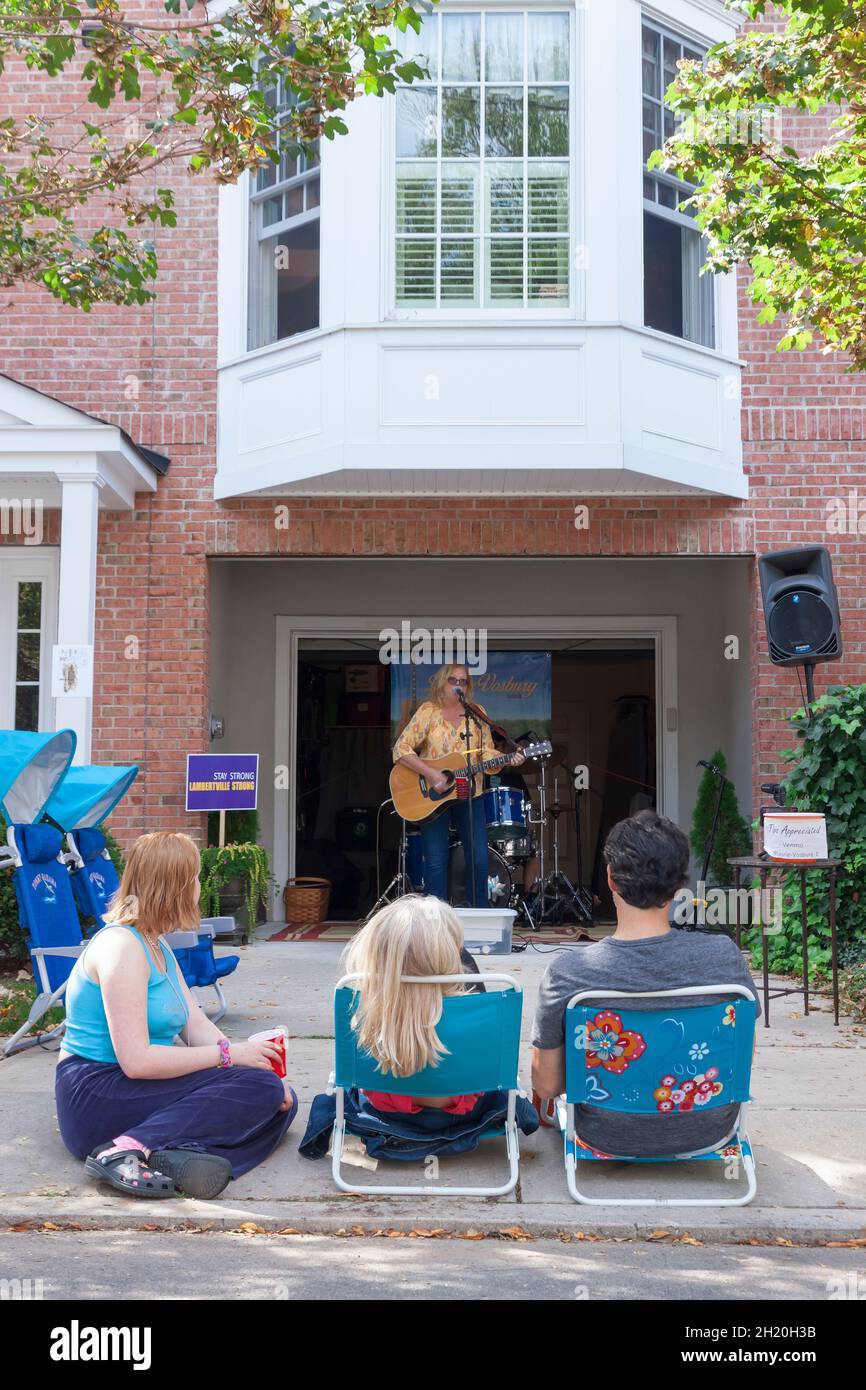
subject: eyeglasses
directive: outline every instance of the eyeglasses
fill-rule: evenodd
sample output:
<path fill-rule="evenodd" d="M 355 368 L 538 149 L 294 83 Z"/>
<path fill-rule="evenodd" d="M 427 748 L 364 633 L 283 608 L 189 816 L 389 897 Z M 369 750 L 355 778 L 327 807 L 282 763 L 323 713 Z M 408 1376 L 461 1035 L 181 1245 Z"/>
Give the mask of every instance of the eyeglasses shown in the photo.
<path fill-rule="evenodd" d="M 465 678 L 448 677 L 447 680 L 449 684 L 463 686 L 468 685 L 468 680 Z"/>

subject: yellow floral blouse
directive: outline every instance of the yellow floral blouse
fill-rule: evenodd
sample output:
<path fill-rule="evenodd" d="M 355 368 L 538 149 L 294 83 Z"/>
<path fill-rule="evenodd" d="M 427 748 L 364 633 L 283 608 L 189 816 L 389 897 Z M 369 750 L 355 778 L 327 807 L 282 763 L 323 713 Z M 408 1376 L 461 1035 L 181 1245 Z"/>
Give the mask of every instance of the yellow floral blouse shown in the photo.
<path fill-rule="evenodd" d="M 428 701 L 419 706 L 399 736 L 393 747 L 393 758 L 396 763 L 405 754 L 415 754 L 423 759 L 435 759 L 465 748 L 465 729 L 462 721 L 456 729 L 444 716 L 440 706 Z M 496 752 L 490 729 L 485 725 L 480 729 L 473 723 L 471 727 L 470 740 L 472 749 L 480 749 L 484 757 L 495 756 Z"/>

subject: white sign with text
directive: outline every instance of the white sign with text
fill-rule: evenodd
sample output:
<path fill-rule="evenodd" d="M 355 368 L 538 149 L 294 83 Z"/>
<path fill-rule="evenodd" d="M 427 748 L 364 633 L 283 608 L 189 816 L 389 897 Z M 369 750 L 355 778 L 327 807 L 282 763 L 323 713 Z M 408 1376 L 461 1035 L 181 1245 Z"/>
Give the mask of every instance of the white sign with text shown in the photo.
<path fill-rule="evenodd" d="M 764 850 L 773 859 L 800 862 L 826 859 L 828 855 L 826 820 L 824 814 L 812 812 L 780 811 L 765 811 L 763 820 Z"/>

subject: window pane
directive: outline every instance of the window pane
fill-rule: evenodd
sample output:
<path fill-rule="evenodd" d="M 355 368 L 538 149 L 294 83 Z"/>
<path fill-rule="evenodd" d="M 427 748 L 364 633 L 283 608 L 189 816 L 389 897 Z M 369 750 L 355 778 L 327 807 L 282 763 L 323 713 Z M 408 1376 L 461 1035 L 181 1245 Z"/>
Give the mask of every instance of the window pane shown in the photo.
<path fill-rule="evenodd" d="M 659 181 L 656 186 L 657 190 L 657 201 L 663 206 L 676 210 L 679 200 L 679 196 L 676 189 L 672 186 Z"/>
<path fill-rule="evenodd" d="M 440 279 L 440 290 L 441 300 L 452 305 L 461 304 L 474 307 L 478 302 L 477 291 L 477 243 L 475 239 L 452 240 L 443 238 L 441 256 Z"/>
<path fill-rule="evenodd" d="M 20 682 L 31 682 L 39 680 L 40 656 L 40 635 L 36 633 L 18 634 L 17 646 L 16 680 Z"/>
<path fill-rule="evenodd" d="M 529 230 L 537 232 L 567 232 L 569 228 L 568 187 L 568 167 L 564 165 L 536 165 L 530 167 L 528 176 Z"/>
<path fill-rule="evenodd" d="M 308 210 L 320 206 L 320 178 L 316 177 L 308 182 L 305 187 L 306 208 Z"/>
<path fill-rule="evenodd" d="M 524 74 L 523 52 L 524 48 L 524 20 L 522 14 L 488 14 L 485 23 L 485 73 L 487 82 L 522 82 Z"/>
<path fill-rule="evenodd" d="M 397 171 L 396 206 L 396 223 L 398 232 L 409 233 L 433 233 L 435 229 L 436 205 L 436 177 L 428 165 L 399 165 Z"/>
<path fill-rule="evenodd" d="M 282 220 L 282 195 L 278 195 L 268 199 L 262 205 L 262 225 L 265 227 L 276 224 Z"/>
<path fill-rule="evenodd" d="M 254 284 L 252 347 L 261 346 L 319 326 L 319 217 L 260 242 Z"/>
<path fill-rule="evenodd" d="M 661 107 L 654 102 L 644 99 L 643 104 L 643 153 L 645 162 L 655 149 L 659 149 L 662 143 L 661 136 Z"/>
<path fill-rule="evenodd" d="M 656 195 L 656 188 L 655 181 L 645 175 L 643 179 L 643 197 L 651 201 L 655 201 Z"/>
<path fill-rule="evenodd" d="M 642 73 L 643 95 L 659 99 L 662 95 L 660 68 L 660 34 L 644 25 L 642 32 Z"/>
<path fill-rule="evenodd" d="M 438 17 L 434 14 L 423 14 L 420 34 L 416 34 L 415 30 L 409 25 L 404 33 L 397 36 L 397 45 L 404 58 L 408 61 L 414 61 L 428 70 L 431 79 L 435 81 L 438 77 Z"/>
<path fill-rule="evenodd" d="M 20 582 L 18 586 L 18 609 L 17 628 L 22 629 L 32 629 L 39 630 L 41 626 L 41 614 L 42 586 L 41 582 Z"/>
<path fill-rule="evenodd" d="M 499 239 L 491 238 L 488 242 L 487 256 L 488 264 L 488 281 L 486 301 L 489 305 L 523 304 L 523 266 L 524 246 L 523 237 L 511 239 Z"/>
<path fill-rule="evenodd" d="M 681 45 L 665 35 L 663 46 L 664 63 L 662 96 L 672 82 L 677 78 L 677 64 L 681 55 Z"/>
<path fill-rule="evenodd" d="M 528 246 L 528 298 L 530 303 L 567 304 L 569 291 L 568 280 L 569 243 L 565 240 L 534 240 L 530 238 Z"/>
<path fill-rule="evenodd" d="M 16 689 L 15 712 L 15 726 L 16 730 L 38 731 L 39 715 L 39 691 L 37 686 L 24 687 L 19 685 Z"/>
<path fill-rule="evenodd" d="M 479 87 L 469 88 L 443 88 L 442 93 L 443 114 L 442 119 L 442 156 L 477 156 L 480 152 Z"/>
<path fill-rule="evenodd" d="M 434 239 L 424 240 L 408 240 L 398 237 L 396 251 L 396 286 L 398 303 L 432 305 L 436 298 L 436 243 Z"/>
<path fill-rule="evenodd" d="M 644 218 L 644 282 L 645 322 L 648 326 L 679 337 L 683 337 L 682 296 L 682 235 L 679 225 L 645 211 Z"/>
<path fill-rule="evenodd" d="M 257 191 L 262 191 L 275 185 L 277 178 L 277 165 L 268 159 L 266 164 L 258 170 L 256 178 L 256 187 Z"/>
<path fill-rule="evenodd" d="M 437 146 L 437 122 L 438 116 L 437 95 L 434 89 L 412 87 L 397 89 L 396 152 L 398 157 L 435 157 Z"/>
<path fill-rule="evenodd" d="M 441 202 L 441 228 L 443 232 L 460 233 L 473 233 L 478 230 L 478 199 L 479 165 L 458 164 L 443 164 Z"/>
<path fill-rule="evenodd" d="M 485 123 L 485 151 L 487 155 L 496 157 L 519 156 L 523 155 L 523 88 L 487 88 L 485 94 L 486 100 Z"/>
<path fill-rule="evenodd" d="M 480 77 L 480 14 L 443 14 L 443 81 L 478 81 Z"/>
<path fill-rule="evenodd" d="M 503 163 L 486 165 L 487 209 L 486 230 L 493 232 L 511 232 L 522 233 L 524 229 L 524 194 L 523 163 Z"/>
<path fill-rule="evenodd" d="M 533 156 L 556 156 L 569 154 L 569 132 L 568 127 L 569 97 L 568 88 L 535 88 L 528 91 L 528 155 Z"/>
<path fill-rule="evenodd" d="M 567 81 L 569 76 L 569 19 L 566 13 L 530 13 L 528 17 L 528 81 L 533 82 Z"/>

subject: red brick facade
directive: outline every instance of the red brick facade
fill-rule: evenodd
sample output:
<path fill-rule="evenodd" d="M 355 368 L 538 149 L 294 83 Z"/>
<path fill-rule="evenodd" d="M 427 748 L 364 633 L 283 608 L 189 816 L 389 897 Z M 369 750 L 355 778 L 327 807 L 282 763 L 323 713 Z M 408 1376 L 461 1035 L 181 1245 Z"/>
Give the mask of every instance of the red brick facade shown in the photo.
<path fill-rule="evenodd" d="M 140 496 L 136 513 L 103 514 L 100 522 L 93 758 L 103 761 L 140 761 L 144 772 L 115 823 L 121 832 L 186 824 L 177 754 L 207 746 L 209 617 L 207 557 L 237 555 L 463 555 L 610 556 L 747 555 L 804 543 L 825 543 L 832 553 L 843 614 L 845 661 L 818 670 L 817 685 L 862 680 L 866 669 L 866 598 L 863 593 L 863 536 L 828 534 L 825 515 L 829 500 L 855 492 L 866 514 L 866 383 L 817 351 L 777 355 L 773 328 L 756 326 L 749 302 L 743 299 L 739 351 L 744 360 L 743 441 L 751 494 L 748 503 L 710 499 L 592 499 L 590 530 L 575 530 L 572 507 L 582 498 L 427 500 L 422 508 L 407 500 L 292 500 L 288 530 L 274 528 L 274 499 L 215 504 L 217 285 L 217 191 L 207 180 L 175 178 L 179 226 L 156 234 L 161 270 L 158 301 L 140 309 L 95 308 L 89 316 L 60 306 L 45 292 L 21 288 L 3 312 L 3 371 L 21 381 L 126 429 L 135 441 L 170 455 L 172 466 L 153 497 Z M 778 772 L 777 752 L 791 739 L 783 718 L 796 701 L 794 676 L 768 663 L 756 581 L 752 631 L 741 635 L 754 671 L 754 770 L 756 782 Z M 127 659 L 125 638 L 139 638 L 139 658 Z M 14 84 L 23 99 L 33 80 Z"/>

